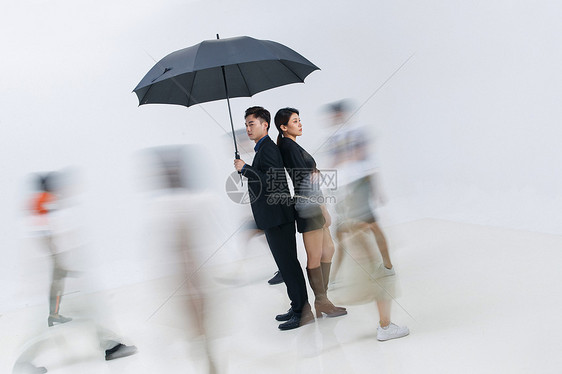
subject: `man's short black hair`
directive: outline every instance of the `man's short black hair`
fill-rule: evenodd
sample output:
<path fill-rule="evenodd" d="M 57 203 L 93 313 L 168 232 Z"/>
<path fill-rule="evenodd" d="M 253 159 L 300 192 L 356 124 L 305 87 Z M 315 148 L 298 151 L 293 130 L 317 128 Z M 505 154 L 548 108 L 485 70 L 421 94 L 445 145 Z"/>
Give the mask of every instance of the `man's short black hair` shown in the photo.
<path fill-rule="evenodd" d="M 267 130 L 269 130 L 271 117 L 270 112 L 264 108 L 260 106 L 249 107 L 245 112 L 245 117 L 243 118 L 247 118 L 249 115 L 253 115 L 261 120 L 260 122 L 264 121 L 267 122 L 268 126 L 267 125 Z"/>

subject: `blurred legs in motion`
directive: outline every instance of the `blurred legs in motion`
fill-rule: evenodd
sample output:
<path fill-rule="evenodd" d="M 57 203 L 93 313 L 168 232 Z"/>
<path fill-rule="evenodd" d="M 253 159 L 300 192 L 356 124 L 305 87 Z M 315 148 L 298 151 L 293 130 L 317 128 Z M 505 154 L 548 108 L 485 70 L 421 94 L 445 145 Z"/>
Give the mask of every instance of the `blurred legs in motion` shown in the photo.
<path fill-rule="evenodd" d="M 218 371 L 217 357 L 213 352 L 212 325 L 210 321 L 213 292 L 210 275 L 204 265 L 221 246 L 219 238 L 221 214 L 218 208 L 217 197 L 211 190 L 208 180 L 209 168 L 203 161 L 208 155 L 204 147 L 196 145 L 174 145 L 147 149 L 149 174 L 152 179 L 150 184 L 156 189 L 156 196 L 150 202 L 151 235 L 155 240 L 152 247 L 167 268 L 166 273 L 173 290 L 167 301 L 182 299 L 179 308 L 172 302 L 163 304 L 150 318 L 156 320 L 164 318 L 167 311 L 179 315 L 178 326 L 182 323 L 181 319 L 186 318 L 189 326 L 187 331 L 182 330 L 183 338 L 188 341 L 197 362 L 203 361 L 203 367 L 199 371 L 213 374 Z M 251 236 L 256 234 L 249 231 Z"/>
<path fill-rule="evenodd" d="M 348 185 L 342 187 L 340 191 L 336 208 L 338 213 L 338 223 L 336 226 L 336 236 L 338 239 L 337 262 L 338 264 L 335 268 L 333 273 L 335 278 L 338 271 L 346 249 L 345 249 L 343 237 L 348 233 L 360 231 L 368 231 L 373 235 L 376 241 L 376 246 L 382 258 L 382 265 L 379 269 L 376 277 L 381 277 L 394 275 L 395 271 L 391 260 L 387 241 L 379 225 L 377 224 L 375 216 L 369 203 L 371 199 L 372 183 L 370 177 L 365 177 L 353 182 Z"/>
<path fill-rule="evenodd" d="M 395 275 L 386 273 L 380 271 L 378 256 L 374 247 L 376 242 L 370 225 L 363 222 L 350 222 L 341 225 L 342 239 L 341 245 L 346 248 L 346 255 L 340 266 L 342 280 L 336 292 L 336 299 L 346 301 L 351 304 L 356 303 L 365 303 L 374 300 L 379 313 L 379 325 L 377 329 L 377 340 L 382 341 L 403 337 L 409 334 L 408 328 L 404 326 L 398 326 L 391 322 L 391 308 L 393 299 L 397 294 L 397 281 Z"/>
<path fill-rule="evenodd" d="M 57 256 L 53 254 L 52 259 L 53 263 L 54 263 L 52 275 L 52 280 L 50 289 L 49 300 L 49 309 L 48 326 L 52 327 L 54 323 L 65 323 L 71 321 L 72 319 L 63 316 L 59 314 L 61 300 L 64 288 L 64 280 L 66 276 L 66 271 L 60 268 L 57 264 Z"/>
<path fill-rule="evenodd" d="M 382 258 L 384 267 L 389 270 L 386 275 L 393 275 L 394 271 L 392 263 L 390 259 L 387 242 L 385 237 L 382 231 L 379 226 L 376 222 L 362 222 L 357 224 L 359 229 L 370 230 L 373 234 L 376 240 L 377 246 Z"/>
<path fill-rule="evenodd" d="M 49 296 L 49 307 L 48 326 L 51 327 L 55 324 L 60 324 L 70 322 L 73 318 L 65 317 L 59 314 L 60 310 L 61 301 L 64 289 L 65 278 L 71 273 L 63 267 L 61 258 L 64 254 L 58 254 L 54 253 L 51 258 L 53 264 L 52 271 L 52 278 Z M 52 247 L 52 241 L 50 237 L 45 237 L 45 240 L 49 242 L 49 247 Z"/>

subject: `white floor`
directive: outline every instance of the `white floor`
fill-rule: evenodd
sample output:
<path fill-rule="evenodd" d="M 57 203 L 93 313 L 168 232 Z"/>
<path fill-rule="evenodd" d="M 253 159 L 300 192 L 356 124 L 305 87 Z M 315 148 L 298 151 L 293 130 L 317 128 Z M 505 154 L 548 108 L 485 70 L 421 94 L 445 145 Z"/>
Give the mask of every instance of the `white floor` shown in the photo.
<path fill-rule="evenodd" d="M 393 341 L 379 342 L 375 339 L 378 314 L 374 302 L 363 302 L 347 305 L 349 314 L 343 317 L 319 320 L 314 324 L 286 332 L 278 331 L 274 315 L 287 310 L 288 304 L 283 285 L 269 286 L 266 282 L 275 269 L 270 255 L 260 238 L 252 240 L 246 261 L 209 266 L 200 271 L 211 280 L 204 284 L 208 346 L 219 373 L 562 373 L 562 271 L 562 237 L 528 232 L 427 219 L 385 228 L 400 287 L 389 291 L 394 298 L 392 316 L 394 323 L 409 325 L 410 336 Z M 76 293 L 65 296 L 61 313 L 77 317 L 79 311 L 95 306 L 102 311 L 95 318 L 97 323 L 114 331 L 139 348 L 138 355 L 107 362 L 97 348 L 94 327 L 83 318 L 52 328 L 46 326 L 46 305 L 36 305 L 20 310 L 1 313 L 0 373 L 9 373 L 16 357 L 33 341 L 46 340 L 45 344 L 36 357 L 35 364 L 48 367 L 50 373 L 206 373 L 206 357 L 203 339 L 195 337 L 186 302 L 190 288 L 180 280 L 161 279 L 88 295 Z M 334 299 L 351 299 L 349 294 L 342 294 L 344 278 L 330 291 Z M 236 279 L 235 285 L 224 278 Z"/>

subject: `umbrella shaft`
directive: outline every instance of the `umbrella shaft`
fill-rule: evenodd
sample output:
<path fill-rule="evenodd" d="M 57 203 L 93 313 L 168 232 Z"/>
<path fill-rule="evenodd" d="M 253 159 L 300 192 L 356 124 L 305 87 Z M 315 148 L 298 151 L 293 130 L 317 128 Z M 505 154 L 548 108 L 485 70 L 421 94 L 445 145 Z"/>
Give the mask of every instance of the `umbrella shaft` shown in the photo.
<path fill-rule="evenodd" d="M 235 150 L 235 158 L 239 160 L 240 156 L 238 151 L 237 144 L 235 134 L 233 126 L 233 122 L 230 103 L 229 98 L 228 89 L 224 66 L 221 66 L 223 77 L 225 87 L 226 97 L 228 107 L 231 126 L 232 134 L 233 134 L 233 138 Z"/>

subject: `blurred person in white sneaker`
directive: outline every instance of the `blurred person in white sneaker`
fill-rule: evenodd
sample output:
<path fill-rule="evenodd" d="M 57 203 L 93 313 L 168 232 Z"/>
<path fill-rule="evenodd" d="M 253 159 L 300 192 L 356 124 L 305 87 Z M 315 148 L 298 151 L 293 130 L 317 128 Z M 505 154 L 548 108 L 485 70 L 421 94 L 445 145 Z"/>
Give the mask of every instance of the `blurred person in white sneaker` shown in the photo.
<path fill-rule="evenodd" d="M 377 221 L 374 211 L 375 200 L 384 201 L 378 182 L 377 166 L 373 159 L 370 137 L 366 129 L 352 122 L 351 102 L 346 99 L 327 105 L 331 119 L 330 136 L 325 146 L 331 160 L 331 166 L 337 170 L 338 187 L 336 197 L 336 230 L 337 246 L 335 266 L 332 276 L 340 280 L 335 298 L 338 302 L 350 304 L 375 301 L 379 314 L 379 325 L 377 329 L 377 339 L 381 341 L 403 337 L 409 334 L 408 328 L 399 326 L 391 322 L 391 311 L 392 299 L 396 296 L 398 287 L 394 268 L 390 258 L 387 241 Z M 382 259 L 381 264 L 376 253 L 377 249 Z"/>
<path fill-rule="evenodd" d="M 338 186 L 337 191 L 336 218 L 336 238 L 341 244 L 343 236 L 350 228 L 370 231 L 374 235 L 382 260 L 377 270 L 377 277 L 394 275 L 395 271 L 390 257 L 387 240 L 378 223 L 373 209 L 376 201 L 381 202 L 385 200 L 381 191 L 378 169 L 373 155 L 371 138 L 367 129 L 355 123 L 352 119 L 351 100 L 342 100 L 327 105 L 331 124 L 329 130 L 330 136 L 324 147 L 327 151 L 331 160 L 331 167 L 337 170 Z M 344 248 L 338 248 L 333 274 L 335 278 L 345 250 Z"/>

